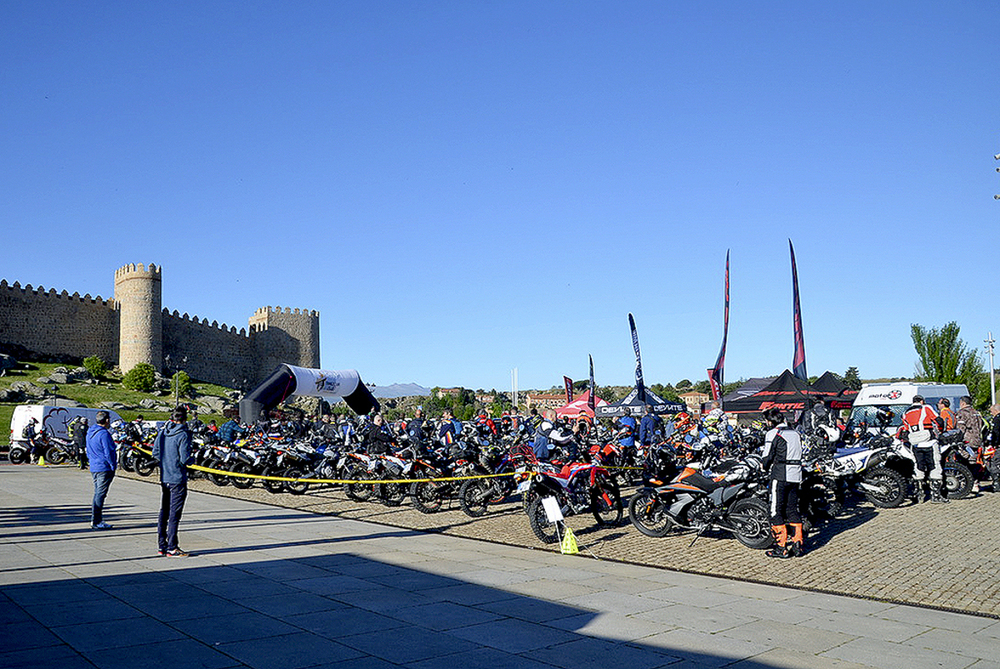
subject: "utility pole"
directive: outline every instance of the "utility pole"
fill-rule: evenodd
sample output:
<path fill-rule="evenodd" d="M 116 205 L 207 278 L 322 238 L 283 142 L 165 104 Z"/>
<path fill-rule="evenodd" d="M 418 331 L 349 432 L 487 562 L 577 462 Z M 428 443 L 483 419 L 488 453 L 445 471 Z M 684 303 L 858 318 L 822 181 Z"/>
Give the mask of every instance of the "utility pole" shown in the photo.
<path fill-rule="evenodd" d="M 988 352 L 990 377 L 991 395 L 991 406 L 996 404 L 996 389 L 994 363 L 994 347 L 995 341 L 992 336 L 992 332 L 988 332 L 988 337 L 985 341 L 986 346 L 985 347 Z"/>

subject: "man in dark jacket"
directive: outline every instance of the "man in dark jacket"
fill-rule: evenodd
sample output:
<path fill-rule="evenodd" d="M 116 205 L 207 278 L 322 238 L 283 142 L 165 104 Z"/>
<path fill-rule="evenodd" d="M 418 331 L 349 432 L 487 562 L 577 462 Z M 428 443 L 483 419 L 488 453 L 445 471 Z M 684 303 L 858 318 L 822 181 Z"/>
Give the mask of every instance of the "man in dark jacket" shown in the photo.
<path fill-rule="evenodd" d="M 161 493 L 161 503 L 158 524 L 158 535 L 159 555 L 171 557 L 184 557 L 189 554 L 178 547 L 177 531 L 187 493 L 187 472 L 186 465 L 192 462 L 191 443 L 191 433 L 186 423 L 188 413 L 184 407 L 177 407 L 154 440 L 152 457 L 160 463 Z"/>
<path fill-rule="evenodd" d="M 117 462 L 117 449 L 108 429 L 110 425 L 110 414 L 106 411 L 99 411 L 95 417 L 95 424 L 90 427 L 86 436 L 86 448 L 90 471 L 94 481 L 94 494 L 92 506 L 92 529 L 103 530 L 113 527 L 103 521 L 103 512 L 104 502 L 115 473 Z"/>

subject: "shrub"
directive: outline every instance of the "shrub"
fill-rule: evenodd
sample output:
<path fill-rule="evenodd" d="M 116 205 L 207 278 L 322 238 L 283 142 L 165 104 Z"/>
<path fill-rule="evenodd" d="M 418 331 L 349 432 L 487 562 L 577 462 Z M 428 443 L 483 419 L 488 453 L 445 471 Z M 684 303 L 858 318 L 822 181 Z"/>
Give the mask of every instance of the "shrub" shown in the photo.
<path fill-rule="evenodd" d="M 108 370 L 107 365 L 103 359 L 97 356 L 89 356 L 83 360 L 83 365 L 90 375 L 96 379 L 102 379 Z"/>
<path fill-rule="evenodd" d="M 152 365 L 145 363 L 139 363 L 126 374 L 122 380 L 122 384 L 125 388 L 141 392 L 150 392 L 155 386 L 155 370 Z"/>
<path fill-rule="evenodd" d="M 175 391 L 179 397 L 193 397 L 193 385 L 190 377 L 185 371 L 178 371 L 173 376 L 171 384 L 171 389 Z"/>

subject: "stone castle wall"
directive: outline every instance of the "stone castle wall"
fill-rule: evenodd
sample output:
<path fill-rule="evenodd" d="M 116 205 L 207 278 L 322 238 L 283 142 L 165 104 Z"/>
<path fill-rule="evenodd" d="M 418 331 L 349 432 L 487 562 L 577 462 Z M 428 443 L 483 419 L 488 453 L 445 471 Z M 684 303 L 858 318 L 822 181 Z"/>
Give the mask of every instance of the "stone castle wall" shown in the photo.
<path fill-rule="evenodd" d="M 265 307 L 257 310 L 249 320 L 249 328 L 240 329 L 161 308 L 162 279 L 160 266 L 139 264 L 122 267 L 115 274 L 115 299 L 106 300 L 32 288 L 0 281 L 0 344 L 12 344 L 39 354 L 80 359 L 94 354 L 126 371 L 140 362 L 146 362 L 168 375 L 183 369 L 194 379 L 232 387 L 252 387 L 283 363 L 319 368 L 319 315 L 316 311 Z"/>

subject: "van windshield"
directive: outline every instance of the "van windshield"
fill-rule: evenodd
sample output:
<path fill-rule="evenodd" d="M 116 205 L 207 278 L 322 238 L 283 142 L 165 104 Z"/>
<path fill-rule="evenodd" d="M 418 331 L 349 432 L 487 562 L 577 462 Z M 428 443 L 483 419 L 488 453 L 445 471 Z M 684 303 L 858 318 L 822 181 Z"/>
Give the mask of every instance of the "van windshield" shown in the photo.
<path fill-rule="evenodd" d="M 848 423 L 848 429 L 864 424 L 869 427 L 879 427 L 876 418 L 876 413 L 882 406 L 886 406 L 892 410 L 893 417 L 890 423 L 890 427 L 898 427 L 902 421 L 902 417 L 909 405 L 868 405 L 866 406 L 853 406 Z"/>

